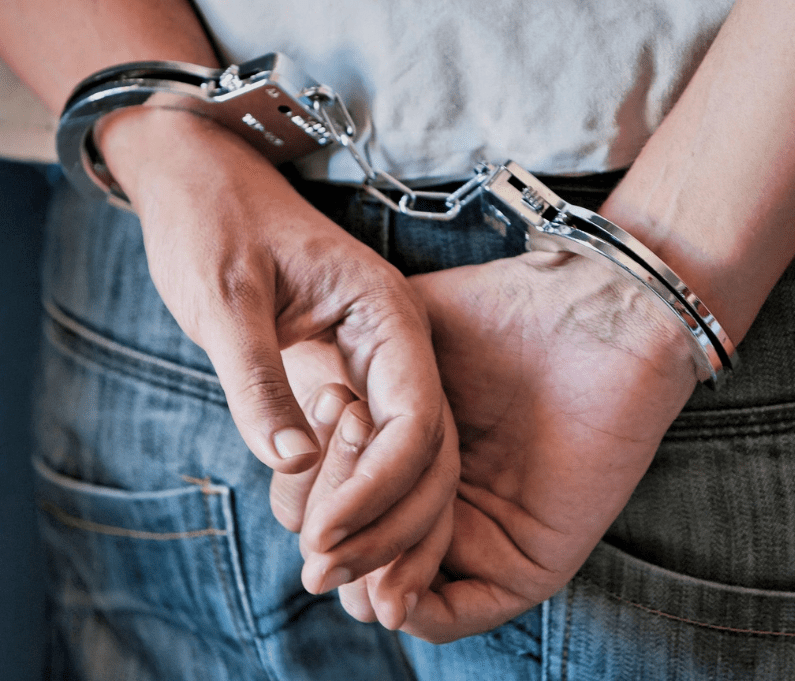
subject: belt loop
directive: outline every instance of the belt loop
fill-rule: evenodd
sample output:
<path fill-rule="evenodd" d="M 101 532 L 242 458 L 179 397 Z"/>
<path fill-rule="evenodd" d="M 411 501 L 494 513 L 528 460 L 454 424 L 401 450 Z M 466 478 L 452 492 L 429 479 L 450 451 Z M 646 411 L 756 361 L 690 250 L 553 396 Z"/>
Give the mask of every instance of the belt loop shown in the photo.
<path fill-rule="evenodd" d="M 375 250 L 385 259 L 389 260 L 395 218 L 398 214 L 365 190 L 360 186 L 353 190 L 351 197 L 351 206 L 357 216 L 356 222 L 359 226 L 360 233 L 351 232 L 358 238 Z"/>
<path fill-rule="evenodd" d="M 390 246 L 394 221 L 396 215 L 388 206 L 381 206 L 380 240 L 379 249 L 383 258 L 389 261 L 390 253 Z"/>

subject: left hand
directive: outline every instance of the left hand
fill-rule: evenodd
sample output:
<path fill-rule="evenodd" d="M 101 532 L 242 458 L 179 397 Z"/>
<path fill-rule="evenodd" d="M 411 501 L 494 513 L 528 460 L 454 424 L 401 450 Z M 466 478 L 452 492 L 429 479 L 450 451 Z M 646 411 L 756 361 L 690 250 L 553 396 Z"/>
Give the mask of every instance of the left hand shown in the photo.
<path fill-rule="evenodd" d="M 280 351 L 305 341 L 324 346 L 335 353 L 341 381 L 368 403 L 375 435 L 362 446 L 350 476 L 301 519 L 302 545 L 308 555 L 302 578 L 307 589 L 320 594 L 387 564 L 429 534 L 454 498 L 459 462 L 454 434 L 445 434 L 446 423 L 451 424 L 431 344 L 429 323 L 416 293 L 398 270 L 311 206 L 257 150 L 219 124 L 184 111 L 131 106 L 103 120 L 96 138 L 110 169 L 139 215 L 150 274 L 163 300 L 186 335 L 206 352 L 223 387 L 231 415 L 249 449 L 265 464 L 282 474 L 299 474 L 317 466 L 322 456 L 320 438 L 291 386 Z M 332 455 L 341 440 L 331 439 Z M 296 373 L 311 371 L 304 365 Z"/>

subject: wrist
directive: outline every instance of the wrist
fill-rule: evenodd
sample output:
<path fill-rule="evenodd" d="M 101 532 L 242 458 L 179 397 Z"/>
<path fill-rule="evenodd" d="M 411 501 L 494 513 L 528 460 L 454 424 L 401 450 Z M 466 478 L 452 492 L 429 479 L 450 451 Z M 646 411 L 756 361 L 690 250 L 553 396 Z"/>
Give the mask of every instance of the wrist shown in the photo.
<path fill-rule="evenodd" d="M 596 260 L 640 288 L 663 306 L 688 334 L 699 379 L 713 387 L 718 385 L 727 370 L 731 370 L 736 363 L 734 344 L 705 304 L 684 281 L 650 249 L 616 224 L 585 208 L 569 204 L 532 175 L 512 161 L 491 171 L 484 185 L 484 200 L 490 212 L 507 225 L 520 224 L 525 232 L 526 247 L 531 250 L 571 252 Z"/>
<path fill-rule="evenodd" d="M 753 3 L 738 2 L 676 105 L 650 139 L 621 184 L 603 207 L 604 214 L 644 243 L 680 275 L 707 304 L 736 344 L 742 339 L 771 290 L 795 254 L 795 230 L 791 229 L 795 213 L 795 147 L 791 142 L 793 130 L 795 54 L 779 36 L 789 35 L 791 13 L 760 12 Z"/>
<path fill-rule="evenodd" d="M 129 199 L 138 212 L 147 195 L 158 188 L 166 189 L 176 177 L 183 183 L 191 183 L 196 175 L 201 172 L 201 167 L 196 167 L 194 155 L 203 147 L 205 151 L 211 147 L 213 135 L 223 135 L 223 130 L 213 130 L 213 123 L 186 111 L 155 108 L 131 107 L 116 111 L 104 117 L 95 128 L 94 135 L 96 144 L 115 182 Z M 194 172 L 190 172 L 192 163 Z"/>
<path fill-rule="evenodd" d="M 783 259 L 779 267 L 771 267 L 769 255 L 781 255 L 767 252 L 768 247 L 775 251 L 775 245 L 757 241 L 757 230 L 748 229 L 743 214 L 733 206 L 702 199 L 704 195 L 689 182 L 681 178 L 652 176 L 644 166 L 642 157 L 598 212 L 618 225 L 646 246 L 677 274 L 709 309 L 735 345 L 743 338 L 786 264 Z"/>
<path fill-rule="evenodd" d="M 141 107 L 132 107 L 117 111 L 105 117 L 95 131 L 96 144 L 112 176 L 140 216 L 161 202 L 183 196 L 189 200 L 212 195 L 218 197 L 239 195 L 243 185 L 257 178 L 260 195 L 273 188 L 273 195 L 286 196 L 289 184 L 268 160 L 239 136 L 214 121 L 184 110 Z"/>
<path fill-rule="evenodd" d="M 542 294 L 548 301 L 556 301 L 552 319 L 534 319 L 533 324 L 563 335 L 577 329 L 581 339 L 588 338 L 589 342 L 577 341 L 583 352 L 600 345 L 608 348 L 605 358 L 613 351 L 644 359 L 643 365 L 652 373 L 647 380 L 655 382 L 662 380 L 670 384 L 665 393 L 678 395 L 676 403 L 680 409 L 696 385 L 698 372 L 692 336 L 677 317 L 658 298 L 636 280 L 625 276 L 605 259 L 596 259 L 571 253 L 557 254 L 531 252 L 509 259 L 515 270 L 507 275 L 510 281 L 527 283 L 527 296 L 531 299 Z M 672 412 L 671 421 L 678 413 Z"/>

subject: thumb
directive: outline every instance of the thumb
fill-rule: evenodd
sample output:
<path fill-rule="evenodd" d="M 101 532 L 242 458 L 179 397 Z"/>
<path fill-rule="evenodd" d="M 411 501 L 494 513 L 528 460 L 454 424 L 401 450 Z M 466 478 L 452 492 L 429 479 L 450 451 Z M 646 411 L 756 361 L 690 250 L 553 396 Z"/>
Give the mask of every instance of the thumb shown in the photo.
<path fill-rule="evenodd" d="M 321 466 L 317 465 L 312 468 L 299 474 L 285 475 L 275 472 L 271 480 L 270 493 L 271 509 L 277 520 L 290 531 L 297 532 L 301 529 L 308 499 Z M 314 427 L 314 431 L 324 453 L 346 406 L 355 398 L 348 388 L 340 384 L 329 384 L 322 387 L 310 401 L 305 412 Z"/>
<path fill-rule="evenodd" d="M 258 315 L 254 323 L 241 323 L 239 317 L 234 323 L 226 322 L 216 323 L 210 331 L 203 329 L 202 339 L 204 348 L 213 364 L 226 397 L 231 414 L 244 441 L 257 458 L 276 471 L 283 473 L 297 473 L 307 470 L 319 460 L 320 448 L 314 432 L 308 423 L 290 387 L 282 360 L 273 323 Z"/>

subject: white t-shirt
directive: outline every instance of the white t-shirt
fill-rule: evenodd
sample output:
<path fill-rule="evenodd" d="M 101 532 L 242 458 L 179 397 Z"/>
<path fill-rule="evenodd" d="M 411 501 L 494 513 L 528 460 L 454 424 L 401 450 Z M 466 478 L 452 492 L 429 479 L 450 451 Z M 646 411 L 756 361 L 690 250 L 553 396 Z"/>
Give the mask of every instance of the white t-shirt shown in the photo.
<path fill-rule="evenodd" d="M 287 54 L 315 79 L 337 89 L 351 110 L 370 161 L 377 168 L 410 182 L 441 181 L 465 178 L 477 162 L 514 160 L 533 172 L 549 174 L 572 174 L 604 171 L 628 166 L 678 97 L 731 8 L 733 0 L 395 0 L 284 0 L 279 3 L 262 0 L 195 0 L 220 49 L 231 64 L 276 51 Z M 40 160 L 54 160 L 54 118 L 0 63 L 0 156 Z M 307 178 L 359 183 L 363 174 L 346 152 L 337 148 L 314 154 L 299 164 Z"/>
<path fill-rule="evenodd" d="M 411 0 L 285 0 L 279 3 L 256 0 L 195 0 L 221 51 L 232 62 L 241 62 L 273 51 L 285 53 L 311 76 L 339 92 L 353 114 L 372 165 L 407 181 L 439 181 L 465 178 L 478 161 L 502 162 L 511 159 L 537 173 L 572 175 L 628 167 L 677 99 L 731 9 L 734 0 Z M 363 173 L 340 148 L 317 152 L 300 164 L 306 177 L 359 183 Z"/>

